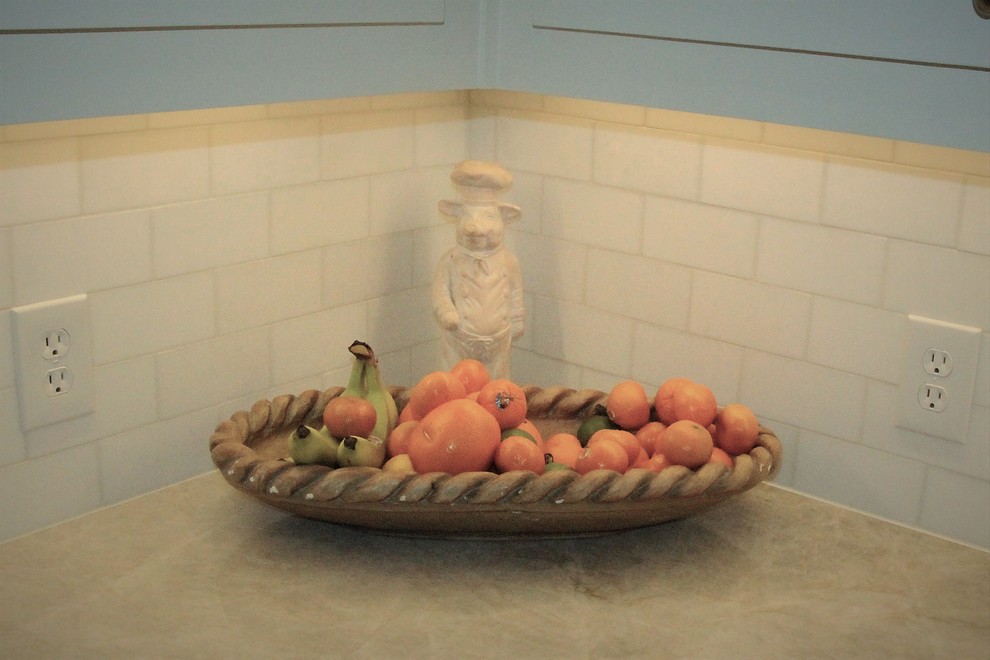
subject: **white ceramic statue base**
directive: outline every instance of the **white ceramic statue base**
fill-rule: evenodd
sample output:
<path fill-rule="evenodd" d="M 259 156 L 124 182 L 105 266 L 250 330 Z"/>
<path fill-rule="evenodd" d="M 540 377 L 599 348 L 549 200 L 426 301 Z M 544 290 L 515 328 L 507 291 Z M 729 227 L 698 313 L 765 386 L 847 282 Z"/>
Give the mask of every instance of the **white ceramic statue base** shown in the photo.
<path fill-rule="evenodd" d="M 520 218 L 520 207 L 499 201 L 499 197 L 511 184 L 512 178 L 508 171 L 493 162 L 465 161 L 456 166 L 450 176 L 460 197 L 457 201 L 445 200 L 438 203 L 441 213 L 456 224 L 456 246 L 443 255 L 437 267 L 432 292 L 434 313 L 441 329 L 443 365 L 447 370 L 463 358 L 474 358 L 485 364 L 492 378 L 509 378 L 511 341 L 524 333 L 524 312 L 522 278 L 518 260 L 504 245 L 505 225 Z"/>

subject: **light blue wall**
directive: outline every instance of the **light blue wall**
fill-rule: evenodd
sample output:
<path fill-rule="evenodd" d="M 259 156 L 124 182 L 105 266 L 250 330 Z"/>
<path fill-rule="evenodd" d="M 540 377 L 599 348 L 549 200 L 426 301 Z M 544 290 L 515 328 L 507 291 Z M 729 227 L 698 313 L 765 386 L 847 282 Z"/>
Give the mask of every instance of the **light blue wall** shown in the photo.
<path fill-rule="evenodd" d="M 823 3 L 794 0 L 357 0 L 132 0 L 0 0 L 0 123 L 6 123 L 430 90 L 497 88 L 619 102 L 798 125 L 990 152 L 990 22 L 976 16 L 970 0 L 832 0 Z M 57 31 L 105 27 L 108 31 Z"/>
<path fill-rule="evenodd" d="M 978 18 L 969 0 L 833 0 L 813 3 L 782 0 L 749 0 L 742 2 L 691 0 L 660 2 L 641 0 L 544 0 L 538 4 L 502 2 L 498 70 L 491 86 L 798 125 L 990 152 L 990 21 Z"/>
<path fill-rule="evenodd" d="M 143 11 L 110 22 L 116 25 L 176 25 L 179 17 L 159 6 L 196 8 L 186 25 L 218 20 L 222 25 L 312 22 L 322 23 L 312 27 L 256 27 L 237 29 L 16 33 L 0 34 L 0 124 L 58 119 L 429 90 L 472 88 L 476 83 L 477 3 L 436 0 L 377 0 L 373 3 L 338 0 L 331 4 L 338 12 L 301 11 L 318 2 L 246 2 L 240 15 L 220 11 L 239 2 L 210 0 L 202 2 L 136 3 Z M 71 19 L 43 21 L 18 10 L 23 6 L 76 5 L 72 2 L 0 0 L 0 26 L 69 25 L 78 24 L 74 11 Z M 281 7 L 283 11 L 272 16 L 262 13 L 260 5 Z M 90 0 L 84 4 L 98 6 L 103 17 L 109 2 Z"/>

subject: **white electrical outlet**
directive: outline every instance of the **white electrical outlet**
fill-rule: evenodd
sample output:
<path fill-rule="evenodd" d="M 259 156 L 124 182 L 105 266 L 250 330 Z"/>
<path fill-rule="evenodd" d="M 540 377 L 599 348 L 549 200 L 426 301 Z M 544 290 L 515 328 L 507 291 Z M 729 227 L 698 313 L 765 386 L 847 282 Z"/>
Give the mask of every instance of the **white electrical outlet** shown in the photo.
<path fill-rule="evenodd" d="M 87 297 L 84 293 L 75 296 L 12 308 L 14 352 L 21 426 L 26 431 L 90 413 L 94 410 L 94 383 L 90 341 L 90 329 Z"/>
<path fill-rule="evenodd" d="M 980 343 L 980 329 L 909 314 L 904 344 L 902 378 L 900 385 L 897 423 L 900 427 L 930 435 L 964 443 L 968 430 L 974 390 Z"/>

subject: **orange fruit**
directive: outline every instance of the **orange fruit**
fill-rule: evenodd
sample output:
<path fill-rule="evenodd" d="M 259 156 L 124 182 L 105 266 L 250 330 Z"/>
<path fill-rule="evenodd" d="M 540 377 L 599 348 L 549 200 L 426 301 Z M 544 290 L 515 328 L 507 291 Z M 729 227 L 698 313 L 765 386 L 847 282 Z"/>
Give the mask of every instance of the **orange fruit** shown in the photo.
<path fill-rule="evenodd" d="M 505 438 L 501 441 L 496 451 L 494 462 L 498 472 L 507 472 L 513 470 L 526 470 L 542 475 L 546 463 L 542 449 L 534 443 L 523 436 L 514 435 Z"/>
<path fill-rule="evenodd" d="M 630 465 L 634 463 L 643 449 L 639 442 L 631 432 L 620 429 L 603 429 L 594 433 L 588 441 L 588 446 L 607 439 L 615 442 L 621 446 L 627 455 L 627 463 Z"/>
<path fill-rule="evenodd" d="M 636 431 L 650 420 L 651 406 L 645 390 L 640 383 L 633 381 L 623 381 L 614 386 L 608 395 L 606 402 L 606 410 L 609 417 L 618 427 L 628 431 Z"/>
<path fill-rule="evenodd" d="M 391 432 L 386 441 L 387 456 L 391 457 L 402 454 L 407 453 L 409 441 L 412 432 L 419 423 L 415 420 L 410 420 L 399 423 Z"/>
<path fill-rule="evenodd" d="M 695 469 L 705 464 L 710 459 L 714 445 L 711 435 L 705 427 L 691 420 L 680 420 L 669 425 L 661 437 L 654 451 L 654 455 L 659 453 L 665 456 L 672 464 L 684 466 Z"/>
<path fill-rule="evenodd" d="M 731 470 L 734 466 L 734 461 L 733 457 L 719 447 L 715 446 L 713 449 L 711 456 L 708 462 L 719 462 L 724 464 Z"/>
<path fill-rule="evenodd" d="M 552 435 L 544 441 L 544 451 L 552 455 L 554 462 L 561 463 L 574 468 L 578 456 L 584 449 L 576 435 L 570 433 L 563 432 Z"/>
<path fill-rule="evenodd" d="M 444 472 L 455 474 L 471 471 L 486 471 L 492 465 L 500 440 L 500 431 L 497 421 L 478 404 L 465 398 L 458 398 L 442 403 L 426 414 L 411 433 L 407 449 L 412 464 L 417 473 Z"/>
<path fill-rule="evenodd" d="M 423 376 L 410 393 L 409 400 L 407 406 L 412 408 L 411 414 L 415 418 L 421 419 L 432 410 L 443 403 L 454 399 L 463 398 L 466 394 L 463 384 L 456 376 L 447 371 L 434 371 Z"/>
<path fill-rule="evenodd" d="M 490 374 L 486 366 L 478 360 L 470 358 L 464 358 L 451 368 L 450 372 L 460 380 L 464 386 L 467 393 L 478 392 L 490 379 Z"/>
<path fill-rule="evenodd" d="M 716 446 L 733 456 L 748 453 L 757 444 L 759 432 L 759 423 L 753 412 L 745 405 L 738 403 L 733 403 L 725 406 L 717 415 L 714 422 L 715 430 L 713 437 Z"/>
<path fill-rule="evenodd" d="M 607 469 L 619 472 L 624 472 L 628 469 L 629 461 L 626 451 L 618 442 L 610 438 L 603 438 L 594 444 L 590 442 L 582 451 L 576 460 L 574 469 L 582 475 L 597 469 Z"/>
<path fill-rule="evenodd" d="M 503 431 L 503 437 L 507 434 L 511 434 L 515 431 L 520 431 L 524 434 L 528 434 L 542 451 L 544 444 L 544 439 L 541 432 L 533 422 L 525 418 L 521 423 L 511 429 L 507 429 Z"/>
<path fill-rule="evenodd" d="M 660 434 L 666 429 L 666 425 L 657 421 L 651 421 L 641 427 L 636 431 L 635 436 L 647 454 L 652 455 L 656 441 Z"/>
<path fill-rule="evenodd" d="M 662 454 L 657 453 L 650 457 L 645 461 L 638 462 L 635 466 L 647 469 L 657 473 L 661 472 L 664 469 L 673 464 Z"/>
<path fill-rule="evenodd" d="M 654 407 L 660 421 L 669 425 L 677 421 L 688 420 L 693 421 L 704 427 L 709 426 L 715 418 L 717 411 L 717 404 L 716 399 L 711 389 L 706 386 L 684 378 L 675 378 L 667 381 L 659 387 L 654 399 Z"/>
<path fill-rule="evenodd" d="M 354 396 L 339 396 L 329 400 L 325 407 L 323 414 L 323 422 L 330 434 L 338 438 L 353 436 L 366 437 L 370 435 L 375 426 L 377 419 L 377 412 L 374 406 L 370 401 Z"/>
<path fill-rule="evenodd" d="M 407 421 L 417 421 L 421 418 L 415 414 L 413 408 L 407 404 L 400 410 L 397 423 L 401 423 Z"/>
<path fill-rule="evenodd" d="M 479 392 L 477 402 L 495 418 L 502 430 L 515 427 L 522 423 L 526 418 L 528 407 L 524 391 L 519 385 L 508 379 L 494 379 L 485 384 Z"/>

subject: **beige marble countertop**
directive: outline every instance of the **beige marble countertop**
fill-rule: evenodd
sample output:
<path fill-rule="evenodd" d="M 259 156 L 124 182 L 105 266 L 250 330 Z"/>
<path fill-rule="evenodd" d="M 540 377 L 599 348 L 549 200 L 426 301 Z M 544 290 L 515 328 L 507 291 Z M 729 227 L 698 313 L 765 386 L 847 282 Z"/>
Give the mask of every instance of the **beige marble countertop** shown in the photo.
<path fill-rule="evenodd" d="M 236 491 L 213 473 L 0 545 L 0 646 L 4 658 L 800 658 L 987 658 L 990 654 L 990 553 L 897 526 L 765 484 L 692 519 L 600 537 L 550 540 L 482 541 L 395 537 L 289 516 Z"/>

